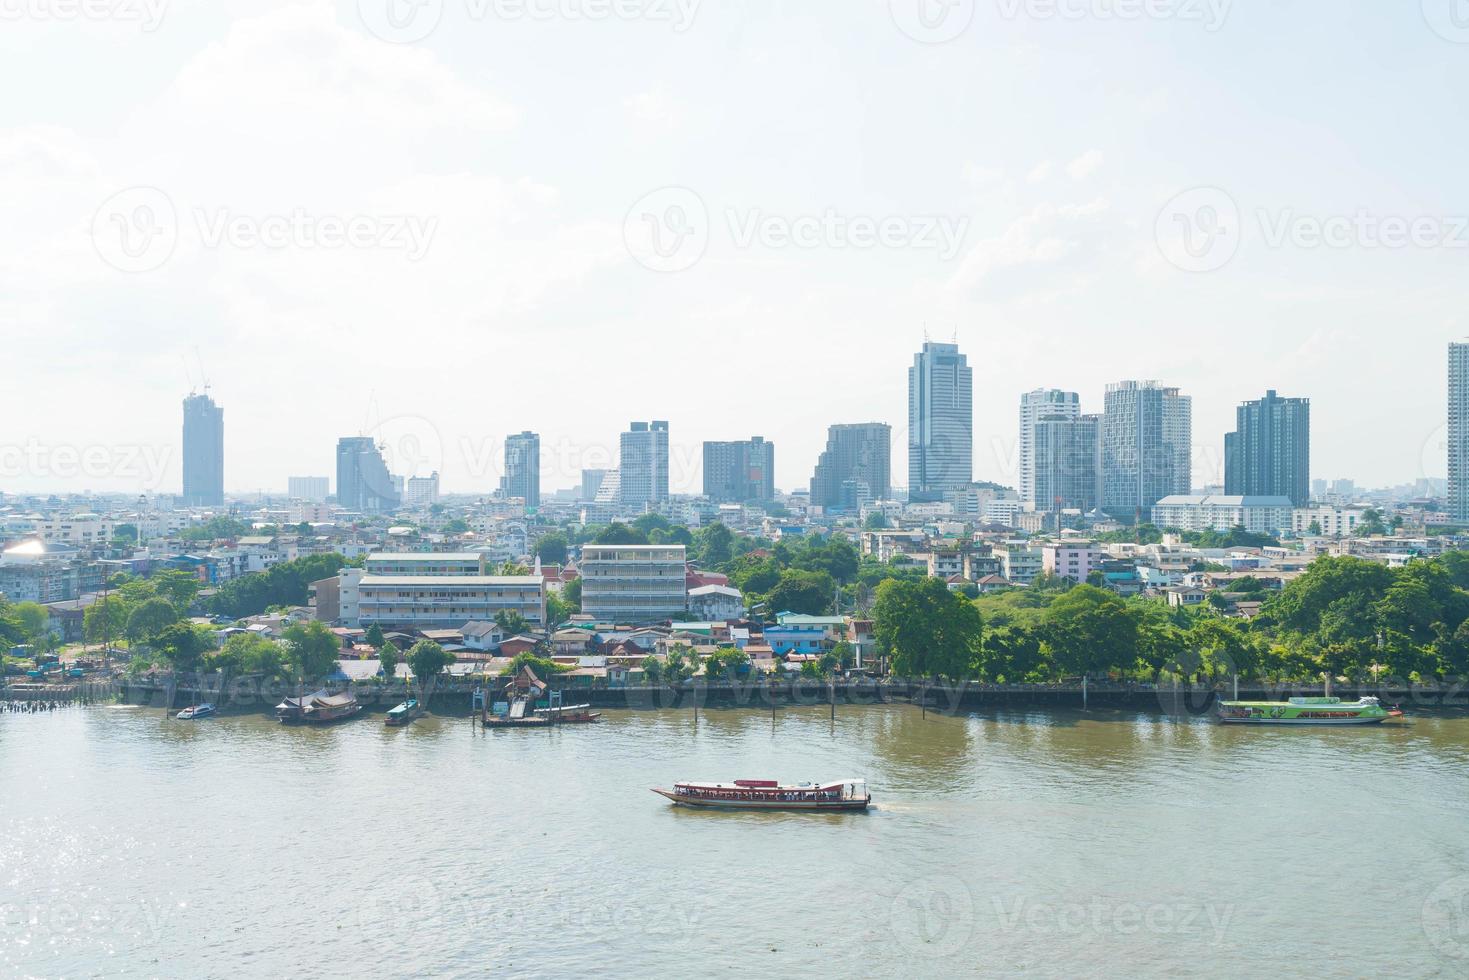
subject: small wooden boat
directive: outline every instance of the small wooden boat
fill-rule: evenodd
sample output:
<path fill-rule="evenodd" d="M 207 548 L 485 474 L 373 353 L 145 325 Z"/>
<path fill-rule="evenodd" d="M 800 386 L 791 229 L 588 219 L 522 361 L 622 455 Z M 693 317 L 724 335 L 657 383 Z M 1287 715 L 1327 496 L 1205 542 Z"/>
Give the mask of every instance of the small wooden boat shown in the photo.
<path fill-rule="evenodd" d="M 324 689 L 313 694 L 294 698 L 287 697 L 276 709 L 278 720 L 284 724 L 324 724 L 344 719 L 356 715 L 363 708 L 351 691 L 338 694 L 330 694 Z"/>
<path fill-rule="evenodd" d="M 215 714 L 217 709 L 214 704 L 205 702 L 200 704 L 188 706 L 177 713 L 176 717 L 181 720 L 193 720 L 209 716 Z"/>
<path fill-rule="evenodd" d="M 396 727 L 408 725 L 423 713 L 416 699 L 408 699 L 388 711 L 384 722 L 386 726 Z"/>
<path fill-rule="evenodd" d="M 675 783 L 672 790 L 657 788 L 652 790 L 677 805 L 699 808 L 714 809 L 855 811 L 865 809 L 872 803 L 864 780 L 854 779 L 815 783 L 781 784 L 774 780 L 739 779 L 731 783 L 683 782 Z"/>

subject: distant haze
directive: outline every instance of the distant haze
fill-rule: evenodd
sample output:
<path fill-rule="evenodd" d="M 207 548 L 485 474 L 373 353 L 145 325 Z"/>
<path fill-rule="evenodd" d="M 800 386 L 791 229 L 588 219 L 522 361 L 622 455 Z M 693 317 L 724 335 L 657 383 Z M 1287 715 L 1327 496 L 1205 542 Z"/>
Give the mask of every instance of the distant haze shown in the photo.
<path fill-rule="evenodd" d="M 777 487 L 806 486 L 830 422 L 892 423 L 894 484 L 906 485 L 907 368 L 925 338 L 957 340 L 974 370 L 975 477 L 1014 485 L 1018 396 L 1037 386 L 1080 391 L 1083 412 L 1100 412 L 1107 382 L 1156 378 L 1193 396 L 1194 486 L 1223 481 L 1219 456 L 1237 404 L 1271 389 L 1312 399 L 1313 475 L 1379 486 L 1444 474 L 1445 344 L 1469 333 L 1469 198 L 1462 192 L 1469 48 L 1434 3 L 1178 4 L 1178 15 L 1129 20 L 1021 3 L 954 5 L 959 21 L 923 27 L 906 1 L 631 5 L 637 16 L 564 16 L 584 4 L 530 4 L 546 18 L 446 0 L 437 23 L 383 20 L 379 0 L 333 3 L 268 0 L 113 2 L 101 17 L 65 20 L 41 3 L 8 7 L 0 34 L 0 85 L 22 96 L 0 102 L 0 312 L 6 369 L 0 389 L 0 491 L 179 491 L 180 400 L 206 379 L 224 412 L 227 491 L 285 490 L 289 475 L 333 475 L 337 437 L 372 432 L 452 492 L 489 492 L 500 479 L 504 435 L 529 429 L 542 434 L 543 492 L 576 485 L 580 468 L 615 466 L 618 434 L 633 419 L 669 419 L 673 492 L 699 491 L 700 442 L 762 436 L 774 442 Z"/>

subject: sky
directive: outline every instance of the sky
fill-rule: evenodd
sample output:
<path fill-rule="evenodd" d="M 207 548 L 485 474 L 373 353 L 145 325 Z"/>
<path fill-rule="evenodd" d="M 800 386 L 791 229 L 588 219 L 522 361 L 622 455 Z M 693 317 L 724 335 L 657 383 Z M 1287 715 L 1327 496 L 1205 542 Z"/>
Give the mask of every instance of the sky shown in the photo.
<path fill-rule="evenodd" d="M 1019 394 L 1041 386 L 1079 391 L 1084 411 L 1100 411 L 1107 382 L 1155 378 L 1193 395 L 1195 487 L 1221 481 L 1220 452 L 1237 404 L 1271 389 L 1312 399 L 1312 475 L 1379 487 L 1444 474 L 1445 344 L 1469 335 L 1469 190 L 1462 176 L 1469 130 L 1469 7 L 1456 0 L 569 0 L 0 0 L 0 335 L 0 492 L 178 492 L 181 398 L 205 384 L 225 410 L 227 491 L 284 491 L 289 475 L 332 475 L 338 436 L 377 434 L 399 472 L 440 470 L 444 492 L 484 493 L 498 484 L 504 435 L 529 428 L 542 434 L 543 490 L 576 485 L 580 468 L 614 465 L 618 435 L 632 419 L 670 421 L 674 492 L 700 490 L 700 443 L 761 435 L 775 442 L 778 487 L 806 487 L 831 422 L 886 421 L 893 426 L 893 483 L 906 484 L 906 369 L 925 338 L 958 341 L 974 369 L 975 478 L 1014 484 Z"/>

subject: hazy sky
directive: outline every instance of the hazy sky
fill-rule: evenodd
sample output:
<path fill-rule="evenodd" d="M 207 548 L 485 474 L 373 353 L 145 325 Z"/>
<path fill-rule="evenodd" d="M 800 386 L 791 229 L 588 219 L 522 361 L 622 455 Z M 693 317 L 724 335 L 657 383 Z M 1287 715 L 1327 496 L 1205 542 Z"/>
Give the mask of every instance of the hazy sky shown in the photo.
<path fill-rule="evenodd" d="M 0 0 L 0 325 L 6 369 L 0 389 L 0 490 L 177 490 L 181 398 L 205 375 L 226 413 L 226 489 L 283 489 L 289 475 L 332 474 L 335 438 L 370 430 L 442 474 L 445 491 L 486 491 L 498 482 L 503 435 L 529 427 L 543 434 L 544 487 L 571 486 L 580 467 L 608 465 L 628 420 L 670 419 L 674 490 L 698 490 L 700 441 L 763 435 L 776 443 L 778 486 L 806 486 L 829 422 L 890 421 L 895 483 L 906 484 L 906 369 L 925 334 L 958 339 L 975 371 L 976 478 L 1013 482 L 1018 395 L 1040 385 L 1073 389 L 1096 412 L 1108 381 L 1156 377 L 1194 395 L 1195 485 L 1219 479 L 1219 450 L 1237 403 L 1269 388 L 1313 398 L 1313 475 L 1384 485 L 1444 473 L 1445 343 L 1469 333 L 1469 185 L 1469 13 L 1448 0 L 789 0 L 338 0 Z"/>

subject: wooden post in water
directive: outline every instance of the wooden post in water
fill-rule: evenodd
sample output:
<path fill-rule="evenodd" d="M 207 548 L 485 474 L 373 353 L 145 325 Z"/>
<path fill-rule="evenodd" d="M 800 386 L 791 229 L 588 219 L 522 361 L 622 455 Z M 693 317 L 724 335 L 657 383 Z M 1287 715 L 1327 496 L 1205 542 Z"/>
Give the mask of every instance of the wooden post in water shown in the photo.
<path fill-rule="evenodd" d="M 1233 676 L 1233 700 L 1239 700 L 1239 677 L 1237 671 Z"/>
<path fill-rule="evenodd" d="M 1083 708 L 1086 711 L 1088 707 L 1088 676 L 1084 672 L 1082 680 Z"/>

